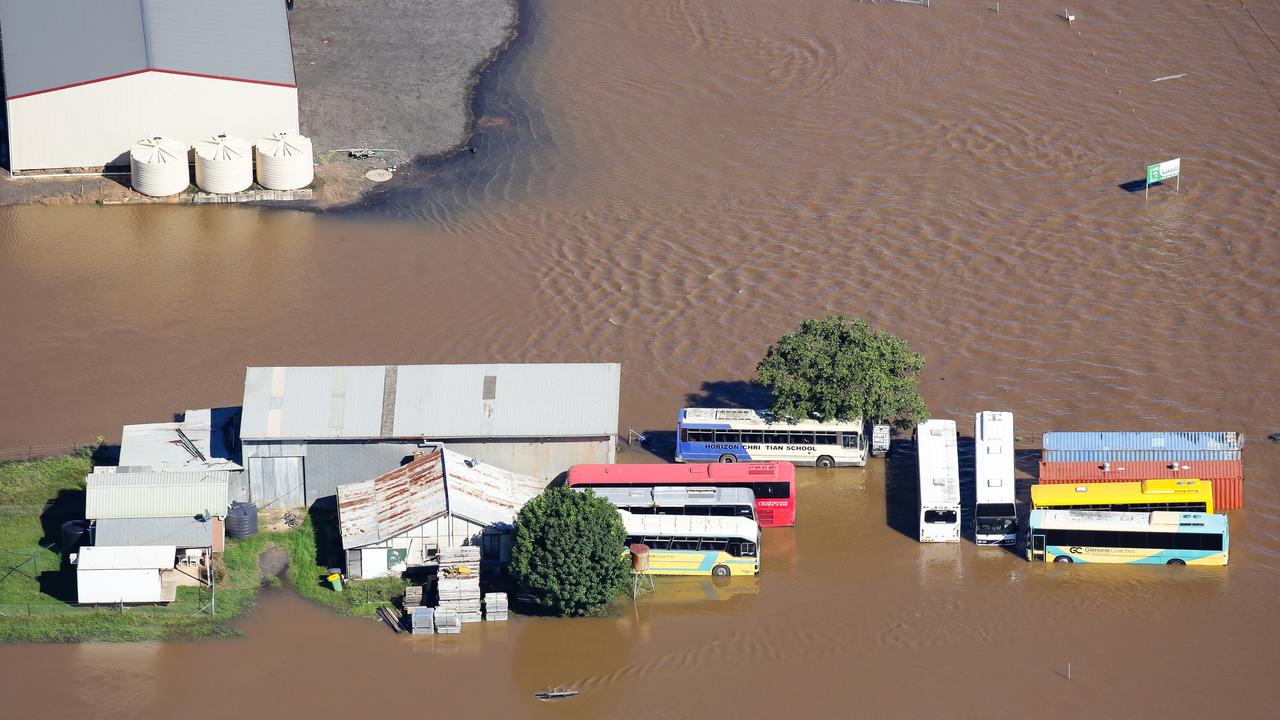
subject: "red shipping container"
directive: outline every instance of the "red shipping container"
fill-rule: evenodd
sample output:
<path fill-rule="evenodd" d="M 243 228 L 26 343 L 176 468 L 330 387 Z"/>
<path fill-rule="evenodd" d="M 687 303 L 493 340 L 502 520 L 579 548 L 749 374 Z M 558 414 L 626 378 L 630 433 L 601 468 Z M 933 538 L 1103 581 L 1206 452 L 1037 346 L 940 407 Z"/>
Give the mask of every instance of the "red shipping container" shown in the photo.
<path fill-rule="evenodd" d="M 1129 482 L 1153 479 L 1176 478 L 1189 478 L 1205 480 L 1212 483 L 1215 509 L 1219 511 L 1238 509 L 1243 506 L 1243 461 L 1187 461 L 1183 462 L 1147 461 L 1120 461 L 1107 464 L 1087 462 L 1042 462 L 1039 468 L 1039 482 L 1057 484 L 1100 482 Z"/>

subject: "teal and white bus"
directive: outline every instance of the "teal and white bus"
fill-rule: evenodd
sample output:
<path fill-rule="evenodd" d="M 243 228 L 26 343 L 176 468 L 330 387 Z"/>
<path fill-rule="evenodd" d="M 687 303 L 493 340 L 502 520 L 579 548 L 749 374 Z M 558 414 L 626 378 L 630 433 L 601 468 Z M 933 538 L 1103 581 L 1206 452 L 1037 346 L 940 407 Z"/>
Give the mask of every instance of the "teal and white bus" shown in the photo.
<path fill-rule="evenodd" d="M 1229 552 L 1228 520 L 1225 515 L 1187 512 L 1159 511 L 1146 513 L 1081 510 L 1056 510 L 1032 509 L 1030 517 L 1027 554 L 1030 561 L 1057 562 L 1158 564 L 1179 565 L 1227 565 Z"/>

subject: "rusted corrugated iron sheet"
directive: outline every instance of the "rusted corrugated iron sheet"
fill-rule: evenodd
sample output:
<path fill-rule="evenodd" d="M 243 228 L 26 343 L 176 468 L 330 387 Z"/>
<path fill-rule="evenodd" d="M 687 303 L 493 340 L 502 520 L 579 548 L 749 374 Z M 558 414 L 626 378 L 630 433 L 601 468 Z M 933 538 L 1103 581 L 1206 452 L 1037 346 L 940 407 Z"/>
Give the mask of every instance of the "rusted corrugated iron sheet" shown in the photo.
<path fill-rule="evenodd" d="M 505 470 L 485 463 L 481 463 L 453 451 L 445 450 L 449 510 L 455 515 L 483 525 L 512 524 L 516 515 L 526 502 L 540 493 L 546 487 L 546 483 L 538 479 Z"/>
<path fill-rule="evenodd" d="M 445 514 L 447 509 L 442 450 L 437 449 L 414 460 L 403 466 L 372 480 L 341 485 L 337 487 L 340 531 L 345 549 L 362 547 L 383 541 Z"/>
<path fill-rule="evenodd" d="M 1215 509 L 1222 510 L 1237 509 L 1243 507 L 1243 461 L 1198 461 L 1176 462 L 1153 461 L 1111 462 L 1041 462 L 1039 469 L 1039 482 L 1057 484 L 1083 482 L 1136 481 L 1167 478 L 1192 478 L 1211 481 L 1213 489 Z"/>

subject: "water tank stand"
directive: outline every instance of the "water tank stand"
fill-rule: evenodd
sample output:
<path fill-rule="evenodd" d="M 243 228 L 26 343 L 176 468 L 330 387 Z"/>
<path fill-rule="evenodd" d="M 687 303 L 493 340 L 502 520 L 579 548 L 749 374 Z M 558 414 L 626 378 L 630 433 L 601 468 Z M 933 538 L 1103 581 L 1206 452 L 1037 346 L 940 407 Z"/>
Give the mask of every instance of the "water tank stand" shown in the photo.
<path fill-rule="evenodd" d="M 652 575 L 647 573 L 632 572 L 632 597 L 634 602 L 640 593 L 647 592 L 657 592 Z"/>

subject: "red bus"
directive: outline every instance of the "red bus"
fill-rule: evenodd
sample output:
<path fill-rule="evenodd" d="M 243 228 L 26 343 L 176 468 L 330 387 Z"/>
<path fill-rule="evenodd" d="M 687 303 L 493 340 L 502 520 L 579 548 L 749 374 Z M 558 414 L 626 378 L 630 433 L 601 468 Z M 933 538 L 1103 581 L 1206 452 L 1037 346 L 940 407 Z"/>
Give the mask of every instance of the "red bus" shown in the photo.
<path fill-rule="evenodd" d="M 718 464 L 594 464 L 576 465 L 570 468 L 567 482 L 570 487 L 616 487 L 669 485 L 699 487 L 713 486 L 750 488 L 754 493 L 757 519 L 761 527 L 793 526 L 795 522 L 795 466 L 788 462 L 742 462 Z"/>

